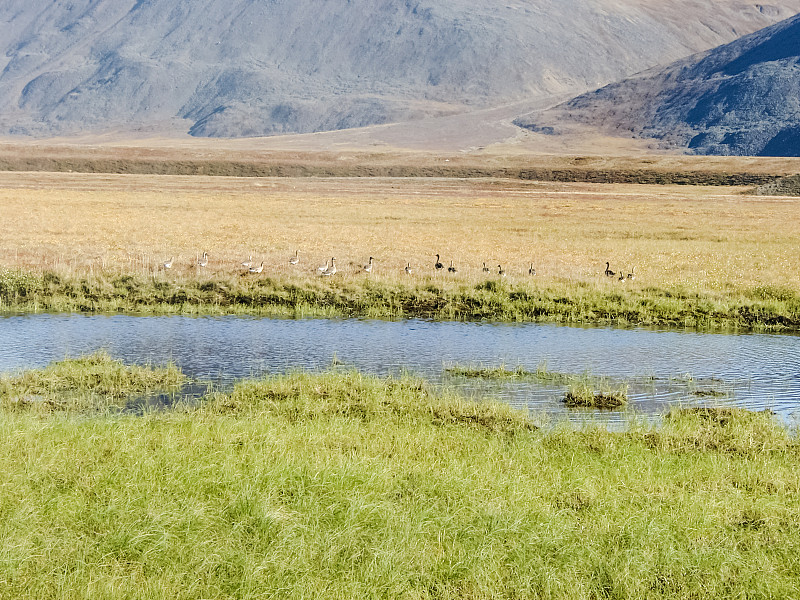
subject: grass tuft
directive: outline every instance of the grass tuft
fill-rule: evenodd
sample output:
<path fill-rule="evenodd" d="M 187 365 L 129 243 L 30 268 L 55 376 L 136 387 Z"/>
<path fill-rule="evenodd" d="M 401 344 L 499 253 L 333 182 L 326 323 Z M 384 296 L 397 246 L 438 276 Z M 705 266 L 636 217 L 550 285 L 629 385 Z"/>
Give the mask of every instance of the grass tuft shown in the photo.
<path fill-rule="evenodd" d="M 61 360 L 53 363 L 42 369 L 28 370 L 16 375 L 0 374 L 0 404 L 4 409 L 77 410 L 89 408 L 106 408 L 123 404 L 129 397 L 151 391 L 175 389 L 185 382 L 186 377 L 174 364 L 161 367 L 128 365 L 111 357 L 106 351 L 102 350 L 86 356 Z"/>
<path fill-rule="evenodd" d="M 673 408 L 665 417 L 666 425 L 663 431 L 652 433 L 649 438 L 654 447 L 672 452 L 713 451 L 748 456 L 753 456 L 762 453 L 789 451 L 795 453 L 800 449 L 800 443 L 780 424 L 771 411 L 754 412 L 742 409 L 722 407 L 694 407 L 690 408 Z"/>
<path fill-rule="evenodd" d="M 627 404 L 627 389 L 624 385 L 616 390 L 606 389 L 598 391 L 588 383 L 571 384 L 563 399 L 567 407 L 574 408 L 587 408 L 610 409 L 618 408 Z"/>
<path fill-rule="evenodd" d="M 531 381 L 544 384 L 559 385 L 565 385 L 591 382 L 606 383 L 607 379 L 603 377 L 593 377 L 589 373 L 579 374 L 574 374 L 555 371 L 549 369 L 546 362 L 541 362 L 533 372 L 525 370 L 521 365 L 512 370 L 507 369 L 504 364 L 497 367 L 485 367 L 454 365 L 444 369 L 449 375 L 471 378 L 476 378 L 494 380 L 512 380 Z"/>
<path fill-rule="evenodd" d="M 266 416 L 279 416 L 293 423 L 306 420 L 316 420 L 334 416 L 366 422 L 383 419 L 420 421 L 442 426 L 466 426 L 496 433 L 511 434 L 535 429 L 526 415 L 502 403 L 469 401 L 454 393 L 434 392 L 423 380 L 408 376 L 382 378 L 350 370 L 270 376 L 264 379 L 238 382 L 231 393 L 215 393 L 209 397 L 202 410 L 220 413 L 248 414 L 255 418 Z"/>

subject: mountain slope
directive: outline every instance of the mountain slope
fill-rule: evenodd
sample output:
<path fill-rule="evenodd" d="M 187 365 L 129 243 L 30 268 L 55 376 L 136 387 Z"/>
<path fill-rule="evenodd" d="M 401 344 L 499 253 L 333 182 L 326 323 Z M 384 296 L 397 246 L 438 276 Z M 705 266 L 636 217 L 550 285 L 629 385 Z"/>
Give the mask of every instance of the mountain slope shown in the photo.
<path fill-rule="evenodd" d="M 199 0 L 72 0 L 68 2 L 30 1 L 0 3 L 0 132 L 41 136 L 111 130 L 137 130 L 205 136 L 251 136 L 339 129 L 470 110 L 527 98 L 584 91 L 657 64 L 726 42 L 800 11 L 800 0 L 776 0 L 768 6 L 736 1 L 572 0 L 541 4 L 523 0 L 454 0 L 444 3 L 427 0 Z"/>
<path fill-rule="evenodd" d="M 629 79 L 578 97 L 541 115 L 531 115 L 517 120 L 518 124 L 535 129 L 550 126 L 555 130 L 570 122 L 589 124 L 614 133 L 661 140 L 665 146 L 680 147 L 698 154 L 782 156 L 800 156 L 800 15 L 791 18 L 724 46 L 677 62 L 665 68 L 651 70 Z"/>

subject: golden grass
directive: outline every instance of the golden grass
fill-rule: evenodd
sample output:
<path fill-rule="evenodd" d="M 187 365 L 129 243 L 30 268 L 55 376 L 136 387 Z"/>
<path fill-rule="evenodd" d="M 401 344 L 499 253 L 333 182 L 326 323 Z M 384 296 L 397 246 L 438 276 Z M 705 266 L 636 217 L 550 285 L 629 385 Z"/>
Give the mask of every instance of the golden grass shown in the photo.
<path fill-rule="evenodd" d="M 340 277 L 364 276 L 360 267 L 375 256 L 375 278 L 405 278 L 404 266 L 410 261 L 417 277 L 432 275 L 436 252 L 447 266 L 452 259 L 460 270 L 456 278 L 481 280 L 483 261 L 495 272 L 501 263 L 511 279 L 527 278 L 530 262 L 537 268 L 537 280 L 597 281 L 600 286 L 625 285 L 685 286 L 704 290 L 764 285 L 800 288 L 800 200 L 745 195 L 743 188 L 556 183 L 495 179 L 409 178 L 261 178 L 0 172 L 0 265 L 35 270 L 157 272 L 159 263 L 174 256 L 175 266 L 165 277 L 194 276 L 196 258 L 205 249 L 211 255 L 207 274 L 241 272 L 240 262 L 251 255 L 256 263 L 265 262 L 264 275 L 294 273 L 305 278 L 314 276 L 317 266 L 336 255 Z M 636 271 L 636 281 L 623 284 L 602 275 L 607 259 L 613 270 Z M 291 268 L 287 260 L 299 248 L 300 266 Z"/>

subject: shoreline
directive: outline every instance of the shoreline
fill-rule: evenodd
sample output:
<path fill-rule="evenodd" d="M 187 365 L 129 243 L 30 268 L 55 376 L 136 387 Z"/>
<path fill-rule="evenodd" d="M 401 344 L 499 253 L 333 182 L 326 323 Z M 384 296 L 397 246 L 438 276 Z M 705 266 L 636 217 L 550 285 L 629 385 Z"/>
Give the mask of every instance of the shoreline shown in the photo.
<path fill-rule="evenodd" d="M 83 276 L 7 269 L 0 270 L 0 313 L 129 313 L 145 315 L 217 315 L 236 314 L 252 316 L 399 319 L 424 319 L 457 321 L 528 322 L 585 325 L 640 326 L 710 330 L 748 330 L 762 332 L 800 332 L 800 294 L 790 289 L 766 286 L 710 291 L 622 284 L 613 286 L 583 282 L 539 282 L 490 279 L 481 281 L 421 279 L 412 283 L 388 279 L 257 277 L 166 278 L 162 275 L 107 273 Z"/>

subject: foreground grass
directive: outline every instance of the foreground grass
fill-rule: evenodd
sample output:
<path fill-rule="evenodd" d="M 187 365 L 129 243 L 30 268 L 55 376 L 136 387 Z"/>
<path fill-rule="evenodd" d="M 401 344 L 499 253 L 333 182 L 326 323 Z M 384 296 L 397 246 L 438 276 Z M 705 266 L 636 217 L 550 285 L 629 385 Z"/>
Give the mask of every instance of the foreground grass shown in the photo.
<path fill-rule="evenodd" d="M 768 415 L 733 411 L 675 411 L 660 429 L 631 428 L 624 434 L 601 430 L 536 430 L 525 416 L 503 405 L 470 402 L 431 390 L 420 380 L 369 377 L 348 372 L 286 375 L 240 384 L 229 394 L 215 394 L 203 405 L 140 417 L 116 416 L 82 419 L 5 411 L 0 416 L 0 588 L 8 598 L 531 598 L 786 598 L 800 595 L 800 445 Z"/>
<path fill-rule="evenodd" d="M 771 331 L 800 329 L 800 294 L 788 288 L 762 287 L 709 292 L 601 283 L 555 282 L 541 284 L 531 281 L 507 282 L 491 280 L 473 282 L 424 279 L 416 282 L 391 280 L 270 277 L 168 278 L 161 276 L 110 274 L 66 277 L 52 272 L 39 273 L 0 269 L 0 310 L 29 312 L 66 311 L 103 312 L 124 311 L 151 314 L 253 314 L 277 316 L 323 316 L 385 318 L 426 318 L 452 320 L 533 321 L 572 323 L 625 324 L 714 328 L 746 328 Z"/>
<path fill-rule="evenodd" d="M 187 380 L 185 376 L 174 364 L 161 367 L 126 365 L 121 361 L 114 359 L 104 350 L 89 355 L 57 361 L 42 369 L 28 370 L 15 375 L 0 375 L 0 406 L 5 410 L 21 410 L 34 408 L 38 411 L 101 409 L 123 405 L 130 396 L 161 390 L 175 389 Z"/>

